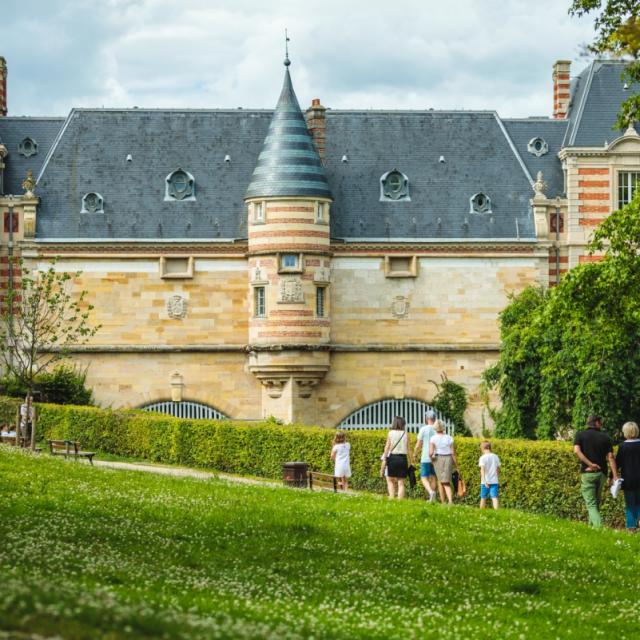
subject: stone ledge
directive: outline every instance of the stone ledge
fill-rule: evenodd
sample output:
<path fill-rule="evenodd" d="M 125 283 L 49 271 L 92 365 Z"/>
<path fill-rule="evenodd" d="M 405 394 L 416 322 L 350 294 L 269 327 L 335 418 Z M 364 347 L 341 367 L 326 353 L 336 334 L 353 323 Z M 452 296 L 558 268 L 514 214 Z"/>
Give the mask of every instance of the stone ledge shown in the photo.
<path fill-rule="evenodd" d="M 500 345 L 496 343 L 475 343 L 465 344 L 443 343 L 441 344 L 331 344 L 319 345 L 297 344 L 249 345 L 242 344 L 214 345 L 197 344 L 189 345 L 81 345 L 64 349 L 69 353 L 207 353 L 232 352 L 242 353 L 259 352 L 300 351 L 329 351 L 338 353 L 397 352 L 500 352 Z M 63 350 L 59 348 L 52 348 L 44 352 L 59 352 Z"/>

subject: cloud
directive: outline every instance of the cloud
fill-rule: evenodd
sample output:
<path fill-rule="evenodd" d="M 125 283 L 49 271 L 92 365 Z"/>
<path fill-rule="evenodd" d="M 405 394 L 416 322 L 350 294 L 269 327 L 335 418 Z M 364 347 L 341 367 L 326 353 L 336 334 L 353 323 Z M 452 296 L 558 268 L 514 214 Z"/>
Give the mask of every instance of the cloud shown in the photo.
<path fill-rule="evenodd" d="M 285 26 L 289 29 L 294 84 L 302 105 L 319 95 L 326 106 L 336 108 L 378 108 L 495 109 L 503 116 L 544 115 L 551 110 L 551 64 L 558 58 L 577 58 L 579 44 L 590 40 L 593 31 L 590 20 L 570 18 L 567 14 L 568 1 L 542 0 L 534 4 L 524 0 L 450 0 L 446 3 L 429 0 L 363 1 L 326 0 L 313 4 L 287 0 L 278 2 L 194 0 L 3 0 L 3 39 L 0 54 L 9 60 L 9 114 L 62 115 L 74 106 L 211 108 L 218 107 L 273 108 L 281 86 Z"/>

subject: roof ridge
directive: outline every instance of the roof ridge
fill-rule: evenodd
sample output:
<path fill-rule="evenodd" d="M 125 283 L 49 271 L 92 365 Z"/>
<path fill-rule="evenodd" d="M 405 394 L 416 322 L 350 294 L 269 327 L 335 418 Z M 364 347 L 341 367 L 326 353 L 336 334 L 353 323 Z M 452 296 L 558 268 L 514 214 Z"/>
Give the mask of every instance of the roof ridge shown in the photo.
<path fill-rule="evenodd" d="M 571 128 L 571 133 L 566 146 L 571 146 L 574 144 L 578 128 L 579 128 L 587 98 L 591 85 L 596 62 L 594 60 L 590 65 L 585 87 L 582 93 L 576 114 L 576 118 L 573 125 Z M 561 146 L 565 147 L 566 135 Z"/>
<path fill-rule="evenodd" d="M 527 167 L 519 153 L 504 124 L 496 113 L 495 117 L 499 127 L 506 139 L 510 147 L 521 167 L 526 177 L 531 185 L 535 184 L 534 183 L 533 179 Z"/>
<path fill-rule="evenodd" d="M 63 136 L 75 113 L 75 109 L 72 109 L 63 125 L 58 132 L 46 155 L 43 163 L 36 179 L 36 186 L 37 186 L 44 173 L 45 170 L 56 148 Z"/>

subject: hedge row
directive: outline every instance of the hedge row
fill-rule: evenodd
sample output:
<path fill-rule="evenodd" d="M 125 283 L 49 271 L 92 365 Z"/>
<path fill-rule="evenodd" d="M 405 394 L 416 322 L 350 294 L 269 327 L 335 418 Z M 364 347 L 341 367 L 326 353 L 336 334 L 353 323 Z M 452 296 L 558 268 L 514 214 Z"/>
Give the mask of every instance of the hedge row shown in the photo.
<path fill-rule="evenodd" d="M 190 420 L 139 411 L 115 411 L 89 407 L 48 405 L 39 405 L 38 431 L 40 439 L 77 439 L 84 447 L 114 454 L 147 459 L 153 461 L 214 469 L 223 472 L 279 479 L 282 475 L 282 464 L 287 461 L 304 460 L 316 471 L 333 472 L 329 454 L 334 432 L 325 428 L 293 425 L 283 426 L 271 422 L 241 423 L 229 421 Z M 570 444 L 565 442 L 510 440 L 494 440 L 494 451 L 501 457 L 503 472 L 502 506 L 586 521 L 586 512 L 579 490 L 579 469 Z M 387 431 L 355 431 L 348 434 L 352 449 L 353 488 L 384 492 L 386 487 L 379 475 L 380 459 Z M 479 439 L 455 438 L 461 472 L 468 484 L 468 494 L 463 502 L 477 504 L 479 492 Z M 620 526 L 622 522 L 622 498 L 614 502 L 608 494 L 602 509 L 604 518 L 611 525 Z"/>

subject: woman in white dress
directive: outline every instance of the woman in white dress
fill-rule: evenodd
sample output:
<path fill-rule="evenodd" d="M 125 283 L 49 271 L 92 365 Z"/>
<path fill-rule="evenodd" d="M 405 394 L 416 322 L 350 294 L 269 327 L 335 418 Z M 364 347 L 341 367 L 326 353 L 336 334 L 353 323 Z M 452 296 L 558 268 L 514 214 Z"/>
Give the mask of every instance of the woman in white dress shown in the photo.
<path fill-rule="evenodd" d="M 348 488 L 348 480 L 351 476 L 350 457 L 350 443 L 346 442 L 346 436 L 344 432 L 339 431 L 334 438 L 333 445 L 331 452 L 331 459 L 335 461 L 334 476 L 338 478 L 339 485 L 345 492 Z"/>

